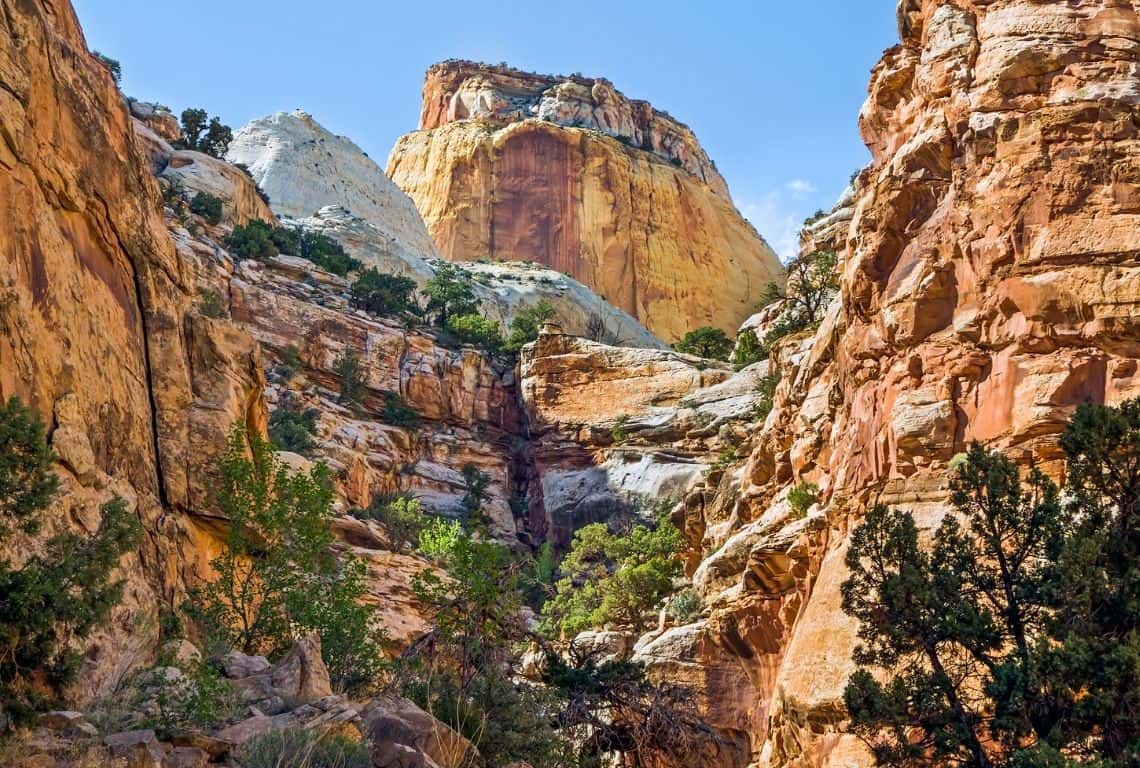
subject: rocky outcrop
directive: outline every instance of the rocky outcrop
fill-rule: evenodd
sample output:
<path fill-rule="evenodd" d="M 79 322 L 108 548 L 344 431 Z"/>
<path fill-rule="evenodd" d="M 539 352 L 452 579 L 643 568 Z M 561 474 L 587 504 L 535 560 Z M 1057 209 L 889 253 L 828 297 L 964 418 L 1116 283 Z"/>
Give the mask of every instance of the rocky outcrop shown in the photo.
<path fill-rule="evenodd" d="M 174 248 L 163 221 L 158 190 L 134 141 L 130 116 L 106 69 L 88 53 L 76 18 L 68 4 L 5 1 L 0 4 L 0 209 L 4 222 L 0 244 L 0 397 L 19 396 L 44 416 L 60 460 L 63 489 L 45 531 L 93 532 L 99 524 L 99 505 L 115 493 L 125 498 L 143 522 L 144 543 L 137 553 L 124 558 L 125 597 L 112 622 L 89 643 L 77 695 L 82 698 L 112 687 L 127 667 L 153 652 L 159 606 L 180 603 L 183 585 L 201 566 L 203 532 L 190 514 L 198 504 L 192 478 L 205 477 L 233 421 L 264 425 L 259 364 L 249 336 L 221 332 L 193 311 L 195 265 Z M 20 560 L 35 551 L 32 542 L 5 540 L 2 555 Z"/>
<path fill-rule="evenodd" d="M 844 732 L 843 689 L 851 672 L 856 627 L 839 606 L 847 536 L 869 504 L 881 502 L 911 510 L 921 526 L 935 526 L 948 509 L 947 463 L 973 439 L 1060 476 L 1057 436 L 1075 406 L 1085 400 L 1114 403 L 1139 393 L 1136 305 L 1140 298 L 1140 238 L 1135 227 L 1140 179 L 1134 169 L 1139 135 L 1135 125 L 1138 16 L 1133 6 L 1118 3 L 946 2 L 925 0 L 899 4 L 904 40 L 877 65 L 859 122 L 873 161 L 860 175 L 852 197 L 805 235 L 804 248 L 837 249 L 843 271 L 840 295 L 817 332 L 792 336 L 774 350 L 772 364 L 781 376 L 771 411 L 740 474 L 739 505 L 712 543 L 720 546 L 698 568 L 694 578 L 713 615 L 720 609 L 758 621 L 761 632 L 741 635 L 757 670 L 757 695 L 769 704 L 753 735 L 753 759 L 763 766 L 844 766 L 873 764 L 862 743 Z M 802 521 L 780 520 L 786 488 L 806 480 L 821 486 L 820 504 Z M 738 624 L 714 631 L 714 644 L 732 647 Z M 747 607 L 750 592 L 763 601 Z"/>
<path fill-rule="evenodd" d="M 387 270 L 400 272 L 398 262 L 415 262 L 435 255 L 435 250 L 414 205 L 361 149 L 345 137 L 333 135 L 302 110 L 290 113 L 281 112 L 253 121 L 236 132 L 226 154 L 227 161 L 245 165 L 258 185 L 269 197 L 272 210 L 280 216 L 296 219 L 313 216 L 326 206 L 342 206 L 379 232 L 386 246 Z"/>
<path fill-rule="evenodd" d="M 449 61 L 430 69 L 426 78 L 420 130 L 401 138 L 389 156 L 388 175 L 414 199 L 438 248 L 449 260 L 535 261 L 576 278 L 670 342 L 697 326 L 714 325 L 732 332 L 747 315 L 767 283 L 782 280 L 776 255 L 733 207 L 722 179 L 688 129 L 642 102 L 629 101 L 605 81 L 530 75 L 513 70 Z M 731 280 L 709 280 L 708 275 L 732 275 Z"/>

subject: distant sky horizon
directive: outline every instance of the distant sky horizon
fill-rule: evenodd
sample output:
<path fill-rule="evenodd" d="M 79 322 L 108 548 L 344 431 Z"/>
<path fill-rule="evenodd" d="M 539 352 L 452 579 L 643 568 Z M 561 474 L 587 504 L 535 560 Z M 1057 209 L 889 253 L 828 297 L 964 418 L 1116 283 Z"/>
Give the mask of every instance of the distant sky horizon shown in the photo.
<path fill-rule="evenodd" d="M 578 72 L 608 79 L 628 97 L 646 100 L 689 125 L 726 178 L 736 205 L 785 260 L 794 253 L 798 228 L 817 208 L 829 209 L 853 173 L 870 159 L 858 135 L 857 115 L 865 96 L 870 69 L 884 50 L 897 42 L 893 1 L 807 0 L 797 3 L 727 1 L 701 8 L 675 0 L 657 0 L 652 3 L 579 0 L 572 5 L 503 1 L 494 5 L 446 0 L 427 4 L 340 0 L 336 13 L 299 0 L 203 0 L 178 4 L 160 0 L 73 0 L 90 47 L 122 62 L 124 94 L 166 104 L 177 113 L 187 106 L 201 106 L 235 128 L 268 113 L 304 109 L 330 130 L 353 140 L 383 167 L 397 137 L 417 128 L 424 70 L 448 57 L 509 64 L 520 69 L 551 74 Z"/>

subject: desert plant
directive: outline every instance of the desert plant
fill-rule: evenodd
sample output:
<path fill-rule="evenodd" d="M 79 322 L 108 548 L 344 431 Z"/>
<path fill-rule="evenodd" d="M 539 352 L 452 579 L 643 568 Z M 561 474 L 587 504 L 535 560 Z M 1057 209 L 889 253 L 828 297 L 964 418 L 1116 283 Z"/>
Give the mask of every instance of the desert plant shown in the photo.
<path fill-rule="evenodd" d="M 686 333 L 674 346 L 677 351 L 708 359 L 726 360 L 733 349 L 733 343 L 721 329 L 708 326 L 705 326 Z"/>
<path fill-rule="evenodd" d="M 372 762 L 367 743 L 355 740 L 336 732 L 321 732 L 298 728 L 287 728 L 282 730 L 276 730 L 254 737 L 235 750 L 234 759 L 240 768 L 371 768 Z"/>
<path fill-rule="evenodd" d="M 670 600 L 668 606 L 669 615 L 680 624 L 686 624 L 691 622 L 699 616 L 702 607 L 700 597 L 691 589 L 685 589 L 673 596 Z"/>
<path fill-rule="evenodd" d="M 92 55 L 110 72 L 116 86 L 121 86 L 122 72 L 121 63 L 117 60 L 107 56 L 96 50 L 92 51 Z"/>
<path fill-rule="evenodd" d="M 262 260 L 271 258 L 281 252 L 274 239 L 274 227 L 261 220 L 251 220 L 245 224 L 234 227 L 233 231 L 224 241 L 227 248 L 237 259 L 255 259 Z"/>
<path fill-rule="evenodd" d="M 475 345 L 480 347 L 489 354 L 496 354 L 502 351 L 503 341 L 499 324 L 476 313 L 453 315 L 446 321 L 446 329 L 451 333 L 462 343 Z"/>
<path fill-rule="evenodd" d="M 759 383 L 757 392 L 759 396 L 754 407 L 753 414 L 756 421 L 764 421 L 768 416 L 774 406 L 774 394 L 780 380 L 779 373 L 772 373 L 762 378 Z"/>
<path fill-rule="evenodd" d="M 215 226 L 220 223 L 223 213 L 223 203 L 220 198 L 205 192 L 199 192 L 190 200 L 189 207 L 191 212 L 202 217 L 210 226 Z"/>
<path fill-rule="evenodd" d="M 426 311 L 434 315 L 436 326 L 447 329 L 450 317 L 477 314 L 478 307 L 469 274 L 460 268 L 447 263 L 437 266 L 435 275 L 424 284 L 422 292 L 428 299 Z"/>
<path fill-rule="evenodd" d="M 340 384 L 338 402 L 352 406 L 359 406 L 366 391 L 363 369 L 359 358 L 352 349 L 346 348 L 334 362 L 332 370 L 337 376 Z"/>
<path fill-rule="evenodd" d="M 630 414 L 620 414 L 614 420 L 611 430 L 611 437 L 614 444 L 622 444 L 628 439 L 629 435 L 628 426 L 631 420 Z"/>
<path fill-rule="evenodd" d="M 812 506 L 818 501 L 819 489 L 817 485 L 809 482 L 801 482 L 789 490 L 787 498 L 792 511 L 793 518 L 800 519 L 805 517 Z"/>
<path fill-rule="evenodd" d="M 421 415 L 409 405 L 399 393 L 387 390 L 382 393 L 383 402 L 378 415 L 383 423 L 411 430 L 417 428 L 421 422 Z"/>
<path fill-rule="evenodd" d="M 211 289 L 202 289 L 199 294 L 198 307 L 199 311 L 203 316 L 214 319 L 218 319 L 226 317 L 227 311 L 225 300 L 218 291 Z"/>
<path fill-rule="evenodd" d="M 375 495 L 367 507 L 360 509 L 350 509 L 349 514 L 359 519 L 376 521 L 383 525 L 388 534 L 389 542 L 395 552 L 403 552 L 419 543 L 421 534 L 431 520 L 430 516 L 424 512 L 420 503 L 417 499 L 404 496 L 399 496 L 393 499 L 380 495 Z"/>
<path fill-rule="evenodd" d="M 385 316 L 398 315 L 413 311 L 416 307 L 412 295 L 416 287 L 415 281 L 407 277 L 380 273 L 373 267 L 364 270 L 350 288 L 350 303 L 354 306 L 376 316 Z"/>
<path fill-rule="evenodd" d="M 523 346 L 537 339 L 542 324 L 554 318 L 556 313 L 554 307 L 544 298 L 533 304 L 524 308 L 511 320 L 507 341 L 505 347 L 508 352 L 517 353 Z"/>
<path fill-rule="evenodd" d="M 766 358 L 763 349 L 753 329 L 744 329 L 737 337 L 735 347 L 733 351 L 731 361 L 738 370 Z"/>
<path fill-rule="evenodd" d="M 319 412 L 316 408 L 299 409 L 290 402 L 285 402 L 271 413 L 268 426 L 268 432 L 271 443 L 278 450 L 291 452 L 306 456 L 310 456 L 316 445 L 313 439 L 315 434 Z"/>

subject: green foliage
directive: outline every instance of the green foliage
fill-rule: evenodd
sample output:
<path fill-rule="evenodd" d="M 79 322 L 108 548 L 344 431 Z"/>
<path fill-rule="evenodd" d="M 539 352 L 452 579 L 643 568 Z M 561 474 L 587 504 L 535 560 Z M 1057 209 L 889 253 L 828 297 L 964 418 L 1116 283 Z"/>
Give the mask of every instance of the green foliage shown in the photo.
<path fill-rule="evenodd" d="M 463 466 L 462 471 L 465 487 L 465 493 L 461 500 L 461 506 L 465 527 L 469 530 L 485 527 L 486 519 L 483 509 L 483 505 L 489 498 L 488 488 L 490 483 L 490 476 L 478 469 L 476 465 L 469 462 Z"/>
<path fill-rule="evenodd" d="M 508 352 L 516 353 L 521 350 L 523 346 L 536 340 L 542 325 L 556 316 L 555 308 L 544 298 L 534 304 L 523 308 L 518 313 L 511 321 L 508 336 L 505 347 Z"/>
<path fill-rule="evenodd" d="M 774 406 L 774 394 L 780 380 L 779 373 L 772 373 L 762 378 L 758 387 L 758 392 L 759 396 L 754 409 L 754 416 L 757 421 L 762 421 L 766 419 Z"/>
<path fill-rule="evenodd" d="M 174 143 L 179 148 L 199 151 L 220 159 L 225 153 L 233 136 L 231 128 L 222 124 L 218 118 L 210 118 L 205 110 L 198 108 L 188 108 L 181 113 L 182 138 Z"/>
<path fill-rule="evenodd" d="M 407 277 L 380 273 L 373 267 L 364 270 L 350 288 L 350 303 L 354 306 L 376 316 L 393 316 L 415 311 L 417 308 L 412 295 L 416 287 L 415 281 Z"/>
<path fill-rule="evenodd" d="M 212 226 L 216 226 L 220 223 L 223 213 L 223 201 L 218 197 L 205 192 L 199 192 L 190 200 L 189 207 L 191 212 L 202 217 L 206 222 Z"/>
<path fill-rule="evenodd" d="M 343 277 L 349 273 L 361 270 L 364 266 L 361 262 L 348 254 L 341 245 L 331 238 L 319 232 L 304 230 L 300 230 L 297 236 L 299 253 L 295 254 L 315 264 L 328 272 Z"/>
<path fill-rule="evenodd" d="M 398 393 L 386 390 L 382 393 L 383 401 L 379 414 L 380 421 L 386 424 L 411 430 L 417 429 L 421 422 L 421 417 Z"/>
<path fill-rule="evenodd" d="M 337 557 L 332 550 L 334 538 L 329 528 L 334 494 L 327 466 L 318 463 L 308 474 L 292 473 L 278 460 L 266 442 L 235 427 L 220 463 L 221 478 L 216 497 L 218 511 L 230 522 L 224 551 L 210 563 L 218 578 L 193 592 L 188 609 L 202 624 L 208 635 L 248 653 L 278 654 L 286 650 L 297 635 L 314 631 L 321 637 L 323 656 L 335 685 L 346 690 L 364 688 L 378 673 L 384 638 L 372 611 L 358 603 L 366 590 L 364 562 L 350 556 Z"/>
<path fill-rule="evenodd" d="M 226 248 L 238 259 L 252 259 L 263 260 L 271 258 L 281 252 L 274 239 L 275 235 L 275 228 L 261 220 L 252 220 L 243 225 L 235 226 L 232 232 L 225 240 Z"/>
<path fill-rule="evenodd" d="M 281 730 L 274 730 L 251 739 L 236 749 L 234 758 L 239 768 L 371 768 L 372 763 L 367 742 L 358 741 L 336 732 L 321 732 L 298 728 L 288 728 Z"/>
<path fill-rule="evenodd" d="M 1024 746 L 1050 740 L 1059 718 L 1058 703 L 1043 680 L 1041 638 L 1056 577 L 1055 562 L 1062 548 L 1065 525 L 1056 487 L 1038 470 L 1031 470 L 1024 485 L 1015 465 L 1002 454 L 987 452 L 975 443 L 952 480 L 952 500 L 957 514 L 945 517 L 928 549 L 919 545 L 918 529 L 911 514 L 876 506 L 853 533 L 846 561 L 852 575 L 842 586 L 843 610 L 861 621 L 855 659 L 859 667 L 846 688 L 845 699 L 855 733 L 868 741 L 880 765 L 939 765 L 958 762 L 977 768 L 1009 764 Z M 873 667 L 897 671 L 883 681 L 870 674 Z"/>
<path fill-rule="evenodd" d="M 0 698 L 7 714 L 17 722 L 26 721 L 36 709 L 56 704 L 65 687 L 73 681 L 81 659 L 69 644 L 86 637 L 105 621 L 122 596 L 122 583 L 110 578 L 121 556 L 138 545 L 141 526 L 118 496 L 102 505 L 100 525 L 94 535 L 57 534 L 46 541 L 38 553 L 30 555 L 21 567 L 13 567 L 9 560 L 0 560 L 0 634 L 3 644 L 0 656 Z M 28 533 L 36 532 L 58 489 L 58 480 L 51 471 L 52 456 L 41 420 L 14 397 L 0 408 L 0 535 L 9 536 L 14 529 Z"/>
<path fill-rule="evenodd" d="M 424 284 L 422 291 L 428 298 L 426 311 L 434 316 L 436 325 L 441 328 L 447 328 L 449 319 L 456 316 L 477 314 L 478 307 L 469 273 L 454 265 L 445 263 L 437 267 L 435 275 Z"/>
<path fill-rule="evenodd" d="M 654 526 L 635 525 L 627 535 L 616 535 L 603 523 L 587 525 L 576 532 L 569 552 L 562 562 L 554 598 L 546 603 L 540 629 L 545 635 L 571 637 L 584 630 L 603 626 L 610 623 L 628 625 L 639 630 L 647 627 L 646 614 L 672 591 L 674 579 L 682 573 L 678 556 L 683 546 L 682 534 L 662 515 Z"/>
<path fill-rule="evenodd" d="M 688 332 L 673 346 L 677 351 L 685 354 L 689 354 L 708 359 L 727 360 L 733 349 L 733 343 L 721 329 L 708 326 L 704 326 Z"/>
<path fill-rule="evenodd" d="M 462 343 L 475 345 L 480 347 L 490 354 L 496 354 L 502 351 L 504 345 L 499 324 L 476 313 L 451 315 L 446 322 L 446 329 L 451 333 Z"/>
<path fill-rule="evenodd" d="M 772 346 L 785 337 L 803 330 L 814 328 L 822 321 L 824 311 L 838 289 L 837 259 L 835 253 L 819 251 L 798 256 L 788 264 L 786 284 L 782 291 L 774 282 L 767 285 L 761 299 L 761 307 L 782 300 L 784 305 L 776 321 L 765 335 L 760 345 L 761 357 L 768 355 Z"/>
<path fill-rule="evenodd" d="M 631 419 L 630 414 L 620 414 L 615 418 L 614 423 L 611 429 L 611 438 L 615 444 L 620 444 L 625 442 L 629 438 L 628 425 Z"/>
<path fill-rule="evenodd" d="M 281 355 L 281 365 L 287 377 L 291 378 L 297 374 L 303 367 L 303 362 L 300 355 L 300 350 L 294 345 L 290 344 L 283 349 Z"/>
<path fill-rule="evenodd" d="M 209 727 L 240 714 L 244 708 L 241 696 L 225 678 L 214 663 L 203 662 L 189 675 L 173 680 L 166 679 L 160 671 L 153 672 L 147 681 L 147 689 L 155 689 L 154 702 L 156 711 L 150 720 L 141 724 L 154 728 L 160 739 L 167 739 L 191 729 Z"/>
<path fill-rule="evenodd" d="M 338 402 L 351 406 L 359 406 L 364 396 L 366 389 L 362 365 L 359 358 L 353 350 L 346 347 L 342 353 L 334 362 L 332 370 L 338 377 L 340 389 Z"/>
<path fill-rule="evenodd" d="M 746 329 L 737 336 L 735 349 L 733 351 L 731 361 L 738 370 L 767 358 L 753 329 Z"/>
<path fill-rule="evenodd" d="M 669 615 L 680 624 L 688 624 L 699 616 L 702 608 L 700 597 L 691 589 L 686 589 L 673 596 L 669 603 L 668 608 Z"/>
<path fill-rule="evenodd" d="M 349 509 L 349 514 L 359 519 L 377 521 L 386 529 L 390 545 L 395 552 L 404 552 L 413 547 L 420 541 L 421 535 L 433 518 L 424 512 L 418 499 L 401 496 L 391 499 L 378 495 L 373 497 L 369 505 L 363 509 Z"/>
<path fill-rule="evenodd" d="M 310 456 L 316 446 L 313 437 L 316 431 L 319 412 L 316 408 L 301 409 L 286 401 L 270 415 L 268 429 L 270 441 L 275 449 Z"/>
<path fill-rule="evenodd" d="M 792 518 L 801 519 L 805 517 L 812 506 L 818 501 L 819 489 L 815 483 L 801 482 L 792 488 L 789 492 L 787 498 L 792 511 Z"/>
<path fill-rule="evenodd" d="M 121 63 L 117 60 L 107 56 L 98 51 L 92 51 L 92 55 L 110 72 L 116 86 L 121 86 L 122 72 Z"/>
<path fill-rule="evenodd" d="M 15 527 L 27 533 L 35 533 L 38 529 L 42 512 L 48 507 L 58 490 L 59 479 L 51 470 L 54 455 L 47 443 L 43 424 L 38 414 L 28 408 L 14 395 L 5 403 L 0 402 L 0 535 L 6 535 Z"/>
<path fill-rule="evenodd" d="M 202 289 L 199 294 L 198 307 L 199 311 L 203 316 L 214 319 L 220 319 L 227 316 L 227 312 L 226 301 L 218 291 L 211 289 Z"/>

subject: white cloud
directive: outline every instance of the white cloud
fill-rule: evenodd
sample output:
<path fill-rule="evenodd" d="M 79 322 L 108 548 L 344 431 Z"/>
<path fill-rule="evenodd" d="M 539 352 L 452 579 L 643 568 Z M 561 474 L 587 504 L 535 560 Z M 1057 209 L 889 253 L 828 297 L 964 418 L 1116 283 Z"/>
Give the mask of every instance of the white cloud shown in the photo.
<path fill-rule="evenodd" d="M 809 181 L 802 179 L 796 179 L 787 183 L 786 187 L 790 192 L 792 197 L 797 200 L 805 198 L 817 192 L 817 188 Z"/>
<path fill-rule="evenodd" d="M 785 263 L 798 253 L 799 233 L 804 216 L 796 211 L 782 191 L 771 191 L 756 201 L 743 201 L 740 205 L 740 211 L 755 227 Z"/>

